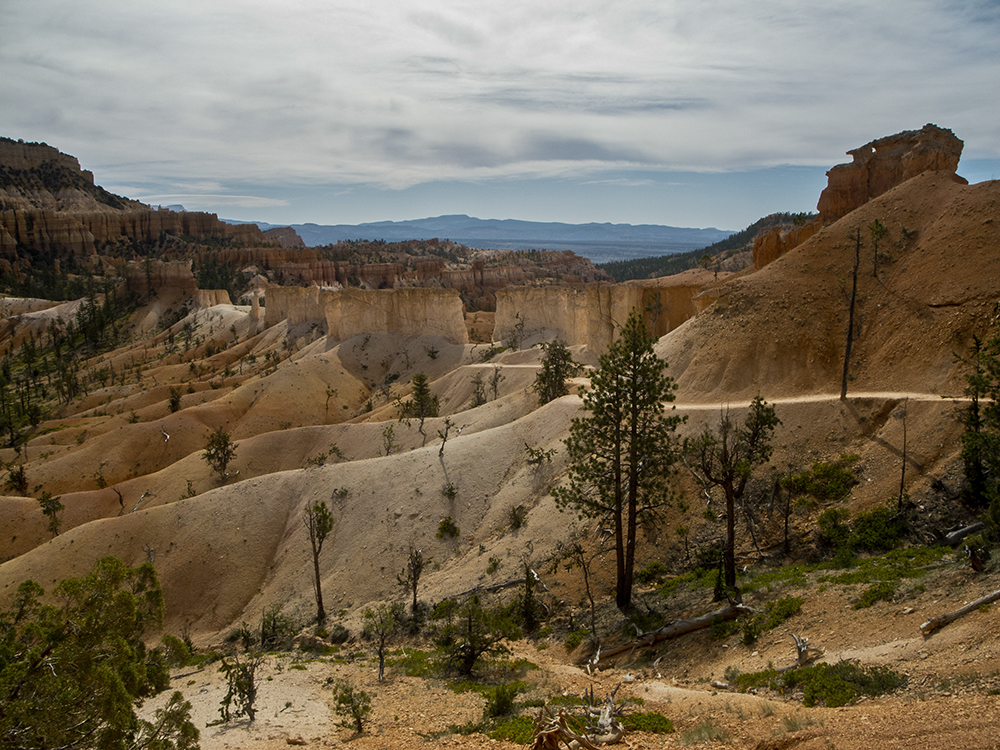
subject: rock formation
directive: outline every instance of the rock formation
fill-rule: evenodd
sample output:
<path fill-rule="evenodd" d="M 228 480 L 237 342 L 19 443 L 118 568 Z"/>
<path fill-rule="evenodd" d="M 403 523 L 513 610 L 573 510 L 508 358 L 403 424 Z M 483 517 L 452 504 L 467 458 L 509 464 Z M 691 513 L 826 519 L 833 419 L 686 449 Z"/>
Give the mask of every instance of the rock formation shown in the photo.
<path fill-rule="evenodd" d="M 285 320 L 291 326 L 309 322 L 324 323 L 328 336 L 339 341 L 361 334 L 399 333 L 409 335 L 427 334 L 440 336 L 453 343 L 468 343 L 461 299 L 456 290 L 428 289 L 366 290 L 354 289 L 331 290 L 314 287 L 271 287 L 265 293 L 265 325 L 269 327 Z"/>
<path fill-rule="evenodd" d="M 507 287 L 497 292 L 497 306 L 493 339 L 497 341 L 507 341 L 516 327 L 520 326 L 527 344 L 558 338 L 570 345 L 586 344 L 593 351 L 603 353 L 616 337 L 617 328 L 625 321 L 632 309 L 643 310 L 648 331 L 658 338 L 668 333 L 696 314 L 694 298 L 715 276 L 710 272 L 698 268 L 673 276 L 614 284 L 563 285 L 544 287 Z"/>
<path fill-rule="evenodd" d="M 942 171 L 955 174 L 964 144 L 951 130 L 928 124 L 919 130 L 906 131 L 874 140 L 856 149 L 846 152 L 854 159 L 851 163 L 837 165 L 827 172 L 829 185 L 821 193 L 817 207 L 823 224 L 837 220 L 865 203 L 907 180 L 927 171 Z M 968 184 L 962 178 L 958 178 L 964 184 Z"/>
<path fill-rule="evenodd" d="M 816 234 L 825 225 L 831 223 L 902 183 L 927 171 L 942 171 L 961 184 L 967 184 L 966 180 L 955 174 L 964 144 L 951 130 L 928 124 L 919 130 L 906 131 L 874 140 L 856 149 L 847 152 L 854 160 L 850 163 L 837 165 L 827 172 L 828 186 L 822 191 L 817 206 L 820 215 L 810 223 L 792 230 L 773 229 L 758 236 L 754 242 L 753 253 L 754 268 L 760 269 Z"/>
<path fill-rule="evenodd" d="M 17 142 L 0 137 L 0 257 L 13 258 L 19 244 L 38 252 L 60 256 L 88 256 L 120 243 L 156 243 L 165 235 L 200 237 L 263 245 L 271 243 L 256 225 L 230 225 L 220 221 L 215 214 L 154 210 L 142 203 L 111 194 L 95 184 L 93 174 L 82 169 L 77 159 L 45 144 Z"/>

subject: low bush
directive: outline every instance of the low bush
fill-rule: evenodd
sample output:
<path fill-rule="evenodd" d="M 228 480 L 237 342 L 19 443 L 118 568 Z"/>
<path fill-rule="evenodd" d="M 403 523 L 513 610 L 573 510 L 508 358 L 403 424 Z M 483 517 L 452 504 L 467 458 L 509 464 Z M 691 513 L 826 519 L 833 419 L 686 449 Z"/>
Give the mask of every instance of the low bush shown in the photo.
<path fill-rule="evenodd" d="M 667 576 L 669 572 L 665 565 L 660 560 L 653 560 L 644 567 L 635 572 L 634 578 L 635 582 L 641 585 L 647 585 L 661 581 Z"/>
<path fill-rule="evenodd" d="M 884 552 L 898 547 L 901 542 L 904 529 L 903 521 L 891 506 L 882 506 L 869 512 L 860 514 L 855 518 L 854 527 L 847 542 L 853 549 L 874 552 Z"/>
<path fill-rule="evenodd" d="M 842 454 L 838 460 L 831 462 L 814 462 L 810 470 L 786 477 L 782 482 L 782 487 L 797 497 L 807 495 L 822 501 L 837 500 L 843 498 L 858 481 L 855 471 L 851 468 L 861 457 L 856 454 Z"/>
<path fill-rule="evenodd" d="M 818 705 L 837 707 L 845 705 L 859 696 L 875 697 L 892 692 L 906 684 L 907 676 L 885 667 L 864 667 L 853 661 L 844 660 L 835 664 L 823 664 L 791 670 L 784 673 L 771 669 L 756 673 L 742 674 L 737 677 L 736 684 L 741 690 L 765 686 L 785 693 L 799 689 L 803 690 L 803 704 L 807 707 Z"/>
<path fill-rule="evenodd" d="M 622 724 L 626 730 L 646 732 L 656 734 L 669 734 L 675 731 L 672 721 L 659 713 L 653 712 L 636 712 L 623 717 Z"/>
<path fill-rule="evenodd" d="M 857 610 L 870 607 L 878 601 L 892 601 L 895 594 L 895 590 L 892 584 L 886 581 L 881 581 L 867 588 L 853 605 L 853 609 Z"/>

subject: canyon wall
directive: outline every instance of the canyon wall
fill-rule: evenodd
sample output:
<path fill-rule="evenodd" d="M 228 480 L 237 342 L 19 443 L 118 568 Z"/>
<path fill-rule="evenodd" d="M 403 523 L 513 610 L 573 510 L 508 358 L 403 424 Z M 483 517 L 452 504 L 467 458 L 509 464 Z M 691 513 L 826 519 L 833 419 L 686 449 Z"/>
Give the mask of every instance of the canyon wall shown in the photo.
<path fill-rule="evenodd" d="M 199 239 L 210 239 L 264 245 L 271 244 L 256 225 L 230 225 L 219 220 L 215 214 L 196 212 L 175 212 L 163 209 L 157 210 L 99 211 L 77 212 L 42 210 L 5 209 L 0 212 L 0 254 L 6 257 L 13 257 L 17 245 L 24 245 L 44 253 L 92 256 L 107 247 L 123 242 L 158 242 L 163 235 L 185 236 Z"/>
<path fill-rule="evenodd" d="M 523 323 L 524 342 L 528 344 L 560 338 L 568 345 L 586 345 L 596 353 L 604 353 L 617 336 L 617 331 L 633 309 L 642 310 L 647 328 L 654 337 L 658 338 L 668 333 L 696 314 L 697 310 L 694 298 L 714 277 L 713 273 L 699 268 L 668 277 L 612 284 L 605 283 L 540 287 L 508 287 L 497 291 L 497 307 L 493 337 L 495 341 L 508 341 L 513 331 Z"/>
<path fill-rule="evenodd" d="M 311 322 L 323 323 L 330 338 L 340 341 L 361 334 L 401 333 L 408 335 L 438 335 L 453 343 L 468 343 L 461 298 L 456 290 L 430 289 L 362 290 L 358 289 L 329 290 L 315 287 L 271 287 L 265 291 L 264 324 L 269 327 L 286 320 L 290 326 Z"/>

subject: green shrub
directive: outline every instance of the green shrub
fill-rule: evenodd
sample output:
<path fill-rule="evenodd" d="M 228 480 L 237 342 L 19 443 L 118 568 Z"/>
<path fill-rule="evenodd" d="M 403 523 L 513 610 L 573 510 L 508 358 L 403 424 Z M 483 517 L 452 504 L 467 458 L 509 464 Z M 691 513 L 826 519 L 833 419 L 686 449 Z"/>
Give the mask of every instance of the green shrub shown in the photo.
<path fill-rule="evenodd" d="M 804 705 L 809 707 L 821 704 L 831 707 L 839 707 L 862 695 L 873 697 L 889 693 L 905 685 L 908 677 L 885 667 L 863 667 L 852 661 L 842 661 L 835 664 L 823 664 L 791 670 L 784 673 L 771 669 L 756 673 L 742 674 L 736 678 L 735 683 L 739 689 L 745 691 L 752 688 L 764 687 L 785 692 L 802 688 Z"/>
<path fill-rule="evenodd" d="M 861 458 L 856 454 L 842 454 L 838 460 L 831 462 L 814 462 L 810 470 L 787 477 L 781 481 L 782 487 L 797 497 L 807 495 L 822 501 L 842 499 L 858 481 L 856 474 L 850 467 Z"/>
<path fill-rule="evenodd" d="M 850 535 L 850 530 L 846 523 L 849 517 L 848 510 L 838 507 L 828 509 L 819 515 L 817 522 L 819 529 L 819 539 L 822 544 L 830 548 L 837 549 L 846 546 Z"/>
<path fill-rule="evenodd" d="M 290 617 L 284 614 L 279 603 L 263 611 L 260 629 L 260 644 L 262 649 L 269 650 L 290 650 L 293 640 L 299 629 L 297 623 Z"/>
<path fill-rule="evenodd" d="M 577 648 L 589 635 L 589 630 L 577 630 L 570 633 L 566 638 L 565 643 L 565 647 L 568 651 Z"/>
<path fill-rule="evenodd" d="M 359 734 L 363 732 L 363 725 L 371 711 L 371 699 L 369 694 L 362 690 L 356 689 L 346 680 L 342 680 L 337 683 L 334 694 L 335 712 L 343 718 L 335 724 L 346 729 L 350 729 Z"/>
<path fill-rule="evenodd" d="M 785 597 L 773 602 L 768 602 L 765 608 L 765 618 L 763 629 L 768 630 L 777 626 L 796 614 L 800 613 L 803 600 L 801 597 Z"/>
<path fill-rule="evenodd" d="M 675 731 L 672 721 L 659 713 L 653 712 L 638 712 L 625 716 L 622 721 L 622 724 L 625 729 L 633 731 L 641 731 L 656 734 L 669 734 Z"/>
<path fill-rule="evenodd" d="M 526 745 L 531 742 L 534 731 L 535 720 L 529 716 L 518 716 L 497 724 L 495 728 L 487 732 L 487 736 L 491 739 L 499 741 L 506 741 L 522 745 Z"/>
<path fill-rule="evenodd" d="M 514 712 L 514 700 L 518 693 L 520 685 L 516 683 L 500 684 L 485 691 L 486 704 L 484 708 L 484 718 L 490 718 L 508 716 Z"/>
<path fill-rule="evenodd" d="M 460 530 L 454 522 L 451 516 L 447 516 L 440 521 L 436 536 L 438 538 L 454 538 L 460 536 Z"/>
<path fill-rule="evenodd" d="M 715 617 L 711 625 L 710 634 L 711 640 L 724 640 L 736 632 L 740 629 L 740 622 L 737 620 L 726 620 L 720 617 Z"/>
<path fill-rule="evenodd" d="M 891 506 L 883 506 L 866 513 L 859 514 L 855 519 L 854 527 L 848 542 L 852 548 L 875 552 L 887 551 L 896 548 L 900 544 L 903 531 L 903 523 Z"/>
<path fill-rule="evenodd" d="M 867 588 L 853 605 L 854 610 L 871 607 L 875 603 L 879 601 L 891 601 L 895 593 L 893 585 L 886 581 L 881 581 Z"/>
<path fill-rule="evenodd" d="M 387 664 L 396 667 L 406 675 L 412 677 L 428 677 L 434 670 L 434 668 L 428 652 L 415 649 L 410 649 L 405 652 L 398 652 L 398 656 L 394 655 L 387 658 Z"/>
<path fill-rule="evenodd" d="M 667 576 L 669 572 L 665 565 L 661 562 L 657 560 L 653 560 L 644 567 L 635 572 L 634 578 L 635 582 L 641 585 L 647 585 L 658 582 Z"/>

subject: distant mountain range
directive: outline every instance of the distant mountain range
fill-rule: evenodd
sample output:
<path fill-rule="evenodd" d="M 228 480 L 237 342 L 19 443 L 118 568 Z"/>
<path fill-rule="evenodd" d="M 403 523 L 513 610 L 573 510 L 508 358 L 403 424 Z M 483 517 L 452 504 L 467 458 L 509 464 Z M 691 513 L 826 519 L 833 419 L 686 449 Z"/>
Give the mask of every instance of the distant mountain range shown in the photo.
<path fill-rule="evenodd" d="M 510 220 L 485 220 L 463 215 L 447 215 L 407 221 L 385 221 L 351 225 L 320 225 L 312 223 L 291 225 L 308 246 L 319 246 L 354 239 L 397 241 L 438 238 L 477 248 L 572 250 L 596 263 L 670 254 L 700 249 L 730 236 L 734 231 L 711 228 L 683 228 L 660 225 L 642 225 L 599 223 L 575 224 Z M 264 231 L 280 226 L 262 222 L 246 222 L 230 221 L 230 223 L 255 223 Z"/>

